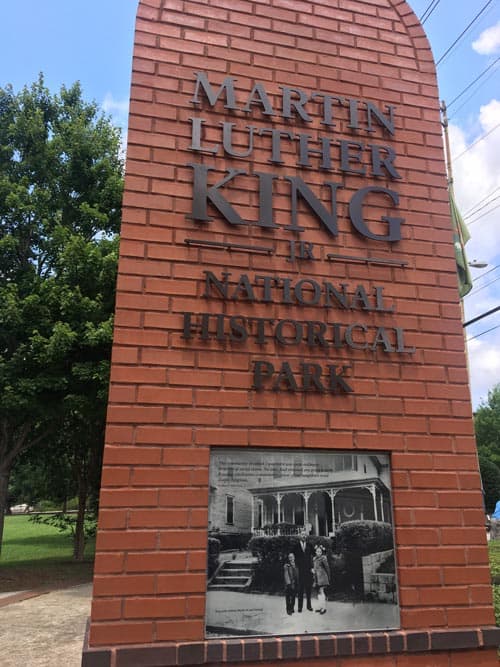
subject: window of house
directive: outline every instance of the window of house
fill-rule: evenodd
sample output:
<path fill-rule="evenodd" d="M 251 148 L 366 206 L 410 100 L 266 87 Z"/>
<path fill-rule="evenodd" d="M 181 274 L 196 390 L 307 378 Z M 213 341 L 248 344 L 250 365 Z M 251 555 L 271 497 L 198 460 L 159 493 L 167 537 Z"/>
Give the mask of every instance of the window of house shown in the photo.
<path fill-rule="evenodd" d="M 257 524 L 257 528 L 262 528 L 263 524 L 263 501 L 259 499 L 258 504 L 258 509 Z"/>
<path fill-rule="evenodd" d="M 234 497 L 230 495 L 226 496 L 226 523 L 229 524 L 233 525 L 234 523 Z"/>
<path fill-rule="evenodd" d="M 348 454 L 344 454 L 346 455 L 335 456 L 335 472 L 344 471 L 352 471 L 350 470 L 358 471 L 358 461 L 357 456 Z"/>

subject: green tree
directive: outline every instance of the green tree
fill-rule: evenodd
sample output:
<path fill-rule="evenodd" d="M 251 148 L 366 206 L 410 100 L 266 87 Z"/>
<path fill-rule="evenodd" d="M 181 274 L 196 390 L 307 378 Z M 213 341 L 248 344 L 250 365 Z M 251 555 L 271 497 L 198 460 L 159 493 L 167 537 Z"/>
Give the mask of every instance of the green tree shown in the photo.
<path fill-rule="evenodd" d="M 498 466 L 500 466 L 500 384 L 497 384 L 493 389 L 488 392 L 488 397 L 487 401 L 482 403 L 476 411 L 474 418 L 476 439 L 479 455 L 485 456 L 491 460 Z"/>
<path fill-rule="evenodd" d="M 494 510 L 497 501 L 500 500 L 500 468 L 490 459 L 485 456 L 479 456 L 479 463 L 484 495 L 484 504 L 487 513 L 491 514 Z"/>
<path fill-rule="evenodd" d="M 500 497 L 500 383 L 488 392 L 488 399 L 479 406 L 474 417 L 476 440 L 478 450 L 480 469 L 483 487 L 486 510 L 491 513 Z"/>
<path fill-rule="evenodd" d="M 120 153 L 120 133 L 99 110 L 96 104 L 83 101 L 79 84 L 61 88 L 59 94 L 50 94 L 40 76 L 38 81 L 16 94 L 10 86 L 0 90 L 0 532 L 1 544 L 9 478 L 14 462 L 23 451 L 65 438 L 66 445 L 78 449 L 91 444 L 97 451 L 101 444 L 109 368 L 117 255 L 117 235 L 120 221 L 122 188 L 122 161 Z"/>

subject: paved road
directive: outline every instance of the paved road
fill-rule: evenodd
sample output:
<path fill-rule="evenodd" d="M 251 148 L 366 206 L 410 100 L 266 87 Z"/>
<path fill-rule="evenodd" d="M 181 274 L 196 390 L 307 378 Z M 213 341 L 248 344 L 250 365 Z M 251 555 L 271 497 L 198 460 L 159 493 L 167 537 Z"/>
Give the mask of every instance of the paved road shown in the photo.
<path fill-rule="evenodd" d="M 90 612 L 91 592 L 92 584 L 84 584 L 71 588 L 47 593 L 20 601 L 0 606 L 0 660 L 2 667 L 80 667 L 81 657 L 86 622 Z M 9 598 L 3 595 L 0 600 L 2 604 L 8 602 Z"/>

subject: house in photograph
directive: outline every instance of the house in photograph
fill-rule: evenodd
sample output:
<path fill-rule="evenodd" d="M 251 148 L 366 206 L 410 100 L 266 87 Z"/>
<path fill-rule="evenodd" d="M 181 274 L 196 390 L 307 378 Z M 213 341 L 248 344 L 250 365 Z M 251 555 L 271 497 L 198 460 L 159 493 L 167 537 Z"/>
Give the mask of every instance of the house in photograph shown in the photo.
<path fill-rule="evenodd" d="M 298 534 L 304 527 L 309 535 L 331 536 L 343 522 L 364 519 L 393 523 L 391 515 L 389 462 L 387 456 L 364 453 L 285 452 L 281 450 L 263 452 L 256 450 L 226 450 L 213 453 L 210 480 L 210 530 L 228 533 L 251 533 L 256 536 L 267 534 Z"/>

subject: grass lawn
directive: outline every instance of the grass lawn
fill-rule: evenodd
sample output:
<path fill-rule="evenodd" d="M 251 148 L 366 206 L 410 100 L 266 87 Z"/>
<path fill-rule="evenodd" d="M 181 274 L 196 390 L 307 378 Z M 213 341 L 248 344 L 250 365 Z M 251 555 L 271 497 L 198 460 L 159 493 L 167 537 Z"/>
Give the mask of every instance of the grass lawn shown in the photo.
<path fill-rule="evenodd" d="M 0 559 L 0 592 L 38 588 L 59 588 L 92 581 L 94 543 L 86 545 L 86 560 L 81 563 L 72 562 L 72 540 L 69 535 L 63 534 L 53 527 L 42 524 L 31 523 L 26 515 L 5 516 L 4 537 Z"/>
<path fill-rule="evenodd" d="M 94 540 L 86 545 L 86 557 L 83 563 L 72 562 L 72 540 L 70 536 L 61 533 L 49 525 L 31 523 L 26 515 L 5 516 L 4 538 L 0 558 L 0 592 L 17 591 L 29 589 L 55 589 L 91 581 L 93 569 Z M 488 543 L 489 555 L 493 586 L 493 595 L 497 625 L 500 625 L 500 539 Z"/>
<path fill-rule="evenodd" d="M 493 540 L 488 542 L 490 566 L 492 577 L 497 579 L 500 585 L 500 540 Z"/>
<path fill-rule="evenodd" d="M 500 627 L 500 540 L 495 540 L 488 543 L 491 574 L 493 583 L 493 599 L 495 611 L 496 622 Z"/>

